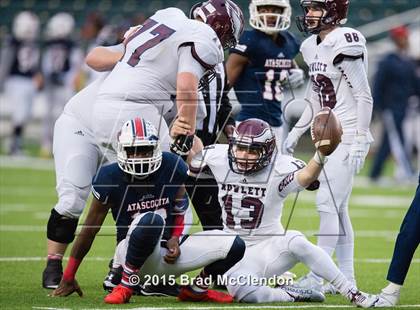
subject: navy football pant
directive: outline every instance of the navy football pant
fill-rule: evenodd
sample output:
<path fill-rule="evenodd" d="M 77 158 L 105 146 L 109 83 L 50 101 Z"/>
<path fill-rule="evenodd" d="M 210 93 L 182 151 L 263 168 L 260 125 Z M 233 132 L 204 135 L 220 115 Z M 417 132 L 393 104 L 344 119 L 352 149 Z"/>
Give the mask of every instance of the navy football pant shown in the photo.
<path fill-rule="evenodd" d="M 400 231 L 397 238 L 391 263 L 388 271 L 387 280 L 396 284 L 403 285 L 405 279 L 414 253 L 420 242 L 420 174 L 419 177 L 419 184 L 417 188 L 413 202 L 407 212 L 400 228 Z"/>

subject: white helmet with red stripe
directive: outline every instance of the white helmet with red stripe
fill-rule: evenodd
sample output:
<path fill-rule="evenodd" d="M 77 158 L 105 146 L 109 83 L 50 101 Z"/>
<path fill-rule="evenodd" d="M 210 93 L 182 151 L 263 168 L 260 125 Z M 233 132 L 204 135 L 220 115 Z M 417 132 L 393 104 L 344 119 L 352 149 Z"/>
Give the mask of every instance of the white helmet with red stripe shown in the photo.
<path fill-rule="evenodd" d="M 126 122 L 122 127 L 117 139 L 117 159 L 119 167 L 126 173 L 137 176 L 146 176 L 156 171 L 160 168 L 162 161 L 162 152 L 160 147 L 160 143 L 157 130 L 153 124 L 141 118 L 136 118 Z"/>

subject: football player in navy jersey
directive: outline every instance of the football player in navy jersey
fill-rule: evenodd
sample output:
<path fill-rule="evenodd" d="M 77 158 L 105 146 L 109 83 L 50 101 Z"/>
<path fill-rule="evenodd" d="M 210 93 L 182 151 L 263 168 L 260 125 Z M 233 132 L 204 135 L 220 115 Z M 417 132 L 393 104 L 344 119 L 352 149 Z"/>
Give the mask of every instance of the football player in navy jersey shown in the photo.
<path fill-rule="evenodd" d="M 187 175 L 187 166 L 180 157 L 171 153 L 161 151 L 157 130 L 150 122 L 138 118 L 125 122 L 118 136 L 118 162 L 100 168 L 92 183 L 93 200 L 82 230 L 76 240 L 65 272 L 58 288 L 53 292 L 53 296 L 67 296 L 76 291 L 82 297 L 82 292 L 75 279 L 76 272 L 82 260 L 89 250 L 109 210 L 110 210 L 116 223 L 118 239 L 123 239 L 118 245 L 115 258 L 123 263 L 123 271 L 121 283 L 112 290 L 105 298 L 105 303 L 116 304 L 127 303 L 140 279 L 144 280 L 149 275 L 167 276 L 167 281 L 189 271 L 204 267 L 190 286 L 182 287 L 178 299 L 182 301 L 206 301 L 226 303 L 234 301 L 230 295 L 208 289 L 209 281 L 226 272 L 244 256 L 245 244 L 241 238 L 218 230 L 200 232 L 179 240 L 184 224 L 184 213 L 188 207 L 189 202 L 184 185 Z"/>
<path fill-rule="evenodd" d="M 250 17 L 249 23 L 253 29 L 244 32 L 236 46 L 230 50 L 230 55 L 226 65 L 229 84 L 233 86 L 238 100 L 241 105 L 241 110 L 236 118 L 237 122 L 252 118 L 259 118 L 269 123 L 274 131 L 279 151 L 284 135 L 282 125 L 282 103 L 284 99 L 284 87 L 293 88 L 298 87 L 304 83 L 304 73 L 297 66 L 293 59 L 299 52 L 300 42 L 287 30 L 290 26 L 291 10 L 289 0 L 252 0 L 249 7 Z"/>
<path fill-rule="evenodd" d="M 24 127 L 30 117 L 32 105 L 35 97 L 36 91 L 42 87 L 42 76 L 39 69 L 40 59 L 40 52 L 38 39 L 39 35 L 39 19 L 34 13 L 27 11 L 22 11 L 14 19 L 12 29 L 12 35 L 6 39 L 1 51 L 0 60 L 0 90 L 4 87 L 5 93 L 12 106 L 11 116 L 12 122 L 12 140 L 9 152 L 12 154 L 20 154 L 22 147 L 22 138 Z"/>

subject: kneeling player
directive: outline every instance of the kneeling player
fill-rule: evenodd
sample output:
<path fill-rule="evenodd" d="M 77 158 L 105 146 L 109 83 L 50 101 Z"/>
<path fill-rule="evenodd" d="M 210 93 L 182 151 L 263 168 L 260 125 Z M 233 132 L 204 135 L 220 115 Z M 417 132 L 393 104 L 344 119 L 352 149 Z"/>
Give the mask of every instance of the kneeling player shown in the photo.
<path fill-rule="evenodd" d="M 307 240 L 304 235 L 296 231 L 285 231 L 280 222 L 284 199 L 289 193 L 303 190 L 315 182 L 321 171 L 325 160 L 325 155 L 320 148 L 306 166 L 302 161 L 289 156 L 277 154 L 275 137 L 270 127 L 266 122 L 256 119 L 249 119 L 239 124 L 229 145 L 213 145 L 205 148 L 193 157 L 189 167 L 192 174 L 205 173 L 206 166 L 210 169 L 219 185 L 219 198 L 223 211 L 224 231 L 234 235 L 240 235 L 247 245 L 244 258 L 226 273 L 229 278 L 227 288 L 237 301 L 257 303 L 263 302 L 324 301 L 322 293 L 295 287 L 286 287 L 272 288 L 268 286 L 251 284 L 239 285 L 232 280 L 243 278 L 245 274 L 251 279 L 271 278 L 284 273 L 301 261 L 317 274 L 333 284 L 341 294 L 356 305 L 366 307 L 372 304 L 371 298 L 357 289 L 354 284 L 346 279 L 328 255 L 324 251 Z M 312 126 L 322 143 L 333 137 L 322 138 L 321 131 L 323 126 Z M 180 131 L 185 130 L 186 124 L 179 118 L 175 124 Z M 338 141 L 341 135 L 340 128 L 333 134 Z M 335 149 L 336 145 L 330 151 Z"/>
<path fill-rule="evenodd" d="M 156 129 L 151 123 L 139 118 L 125 122 L 118 137 L 118 162 L 101 168 L 93 181 L 93 191 L 94 198 L 83 228 L 73 247 L 70 259 L 59 286 L 52 294 L 56 296 L 67 296 L 75 291 L 82 296 L 82 292 L 75 279 L 76 272 L 82 260 L 87 253 L 110 208 L 117 226 L 117 233 L 127 236 L 118 246 L 118 255 L 122 256 L 124 269 L 121 283 L 112 290 L 105 298 L 105 303 L 120 304 L 128 302 L 133 292 L 133 286 L 148 275 L 152 275 L 177 277 L 183 273 L 205 266 L 191 286 L 183 287 L 178 298 L 184 301 L 232 302 L 233 298 L 229 294 L 208 290 L 208 286 L 203 284 L 225 273 L 243 257 L 246 245 L 239 237 L 226 234 L 222 231 L 202 232 L 190 236 L 179 243 L 179 237 L 183 229 L 183 215 L 189 204 L 184 185 L 187 174 L 187 166 L 177 155 L 161 151 Z M 161 247 L 162 240 L 166 241 L 166 245 Z"/>

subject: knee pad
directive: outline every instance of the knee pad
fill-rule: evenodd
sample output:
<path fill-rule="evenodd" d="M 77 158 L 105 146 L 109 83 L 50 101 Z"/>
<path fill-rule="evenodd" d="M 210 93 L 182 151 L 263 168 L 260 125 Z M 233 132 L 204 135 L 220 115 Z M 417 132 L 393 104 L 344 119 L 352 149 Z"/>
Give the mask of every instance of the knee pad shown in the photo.
<path fill-rule="evenodd" d="M 75 236 L 75 232 L 78 224 L 78 218 L 71 218 L 64 216 L 60 214 L 54 209 L 52 209 L 50 217 L 47 226 L 47 238 L 53 241 L 66 244 L 70 243 L 74 240 Z"/>
<path fill-rule="evenodd" d="M 234 241 L 228 254 L 226 257 L 226 259 L 228 259 L 233 263 L 232 266 L 238 262 L 243 258 L 246 248 L 245 242 L 238 236 L 236 236 Z"/>

